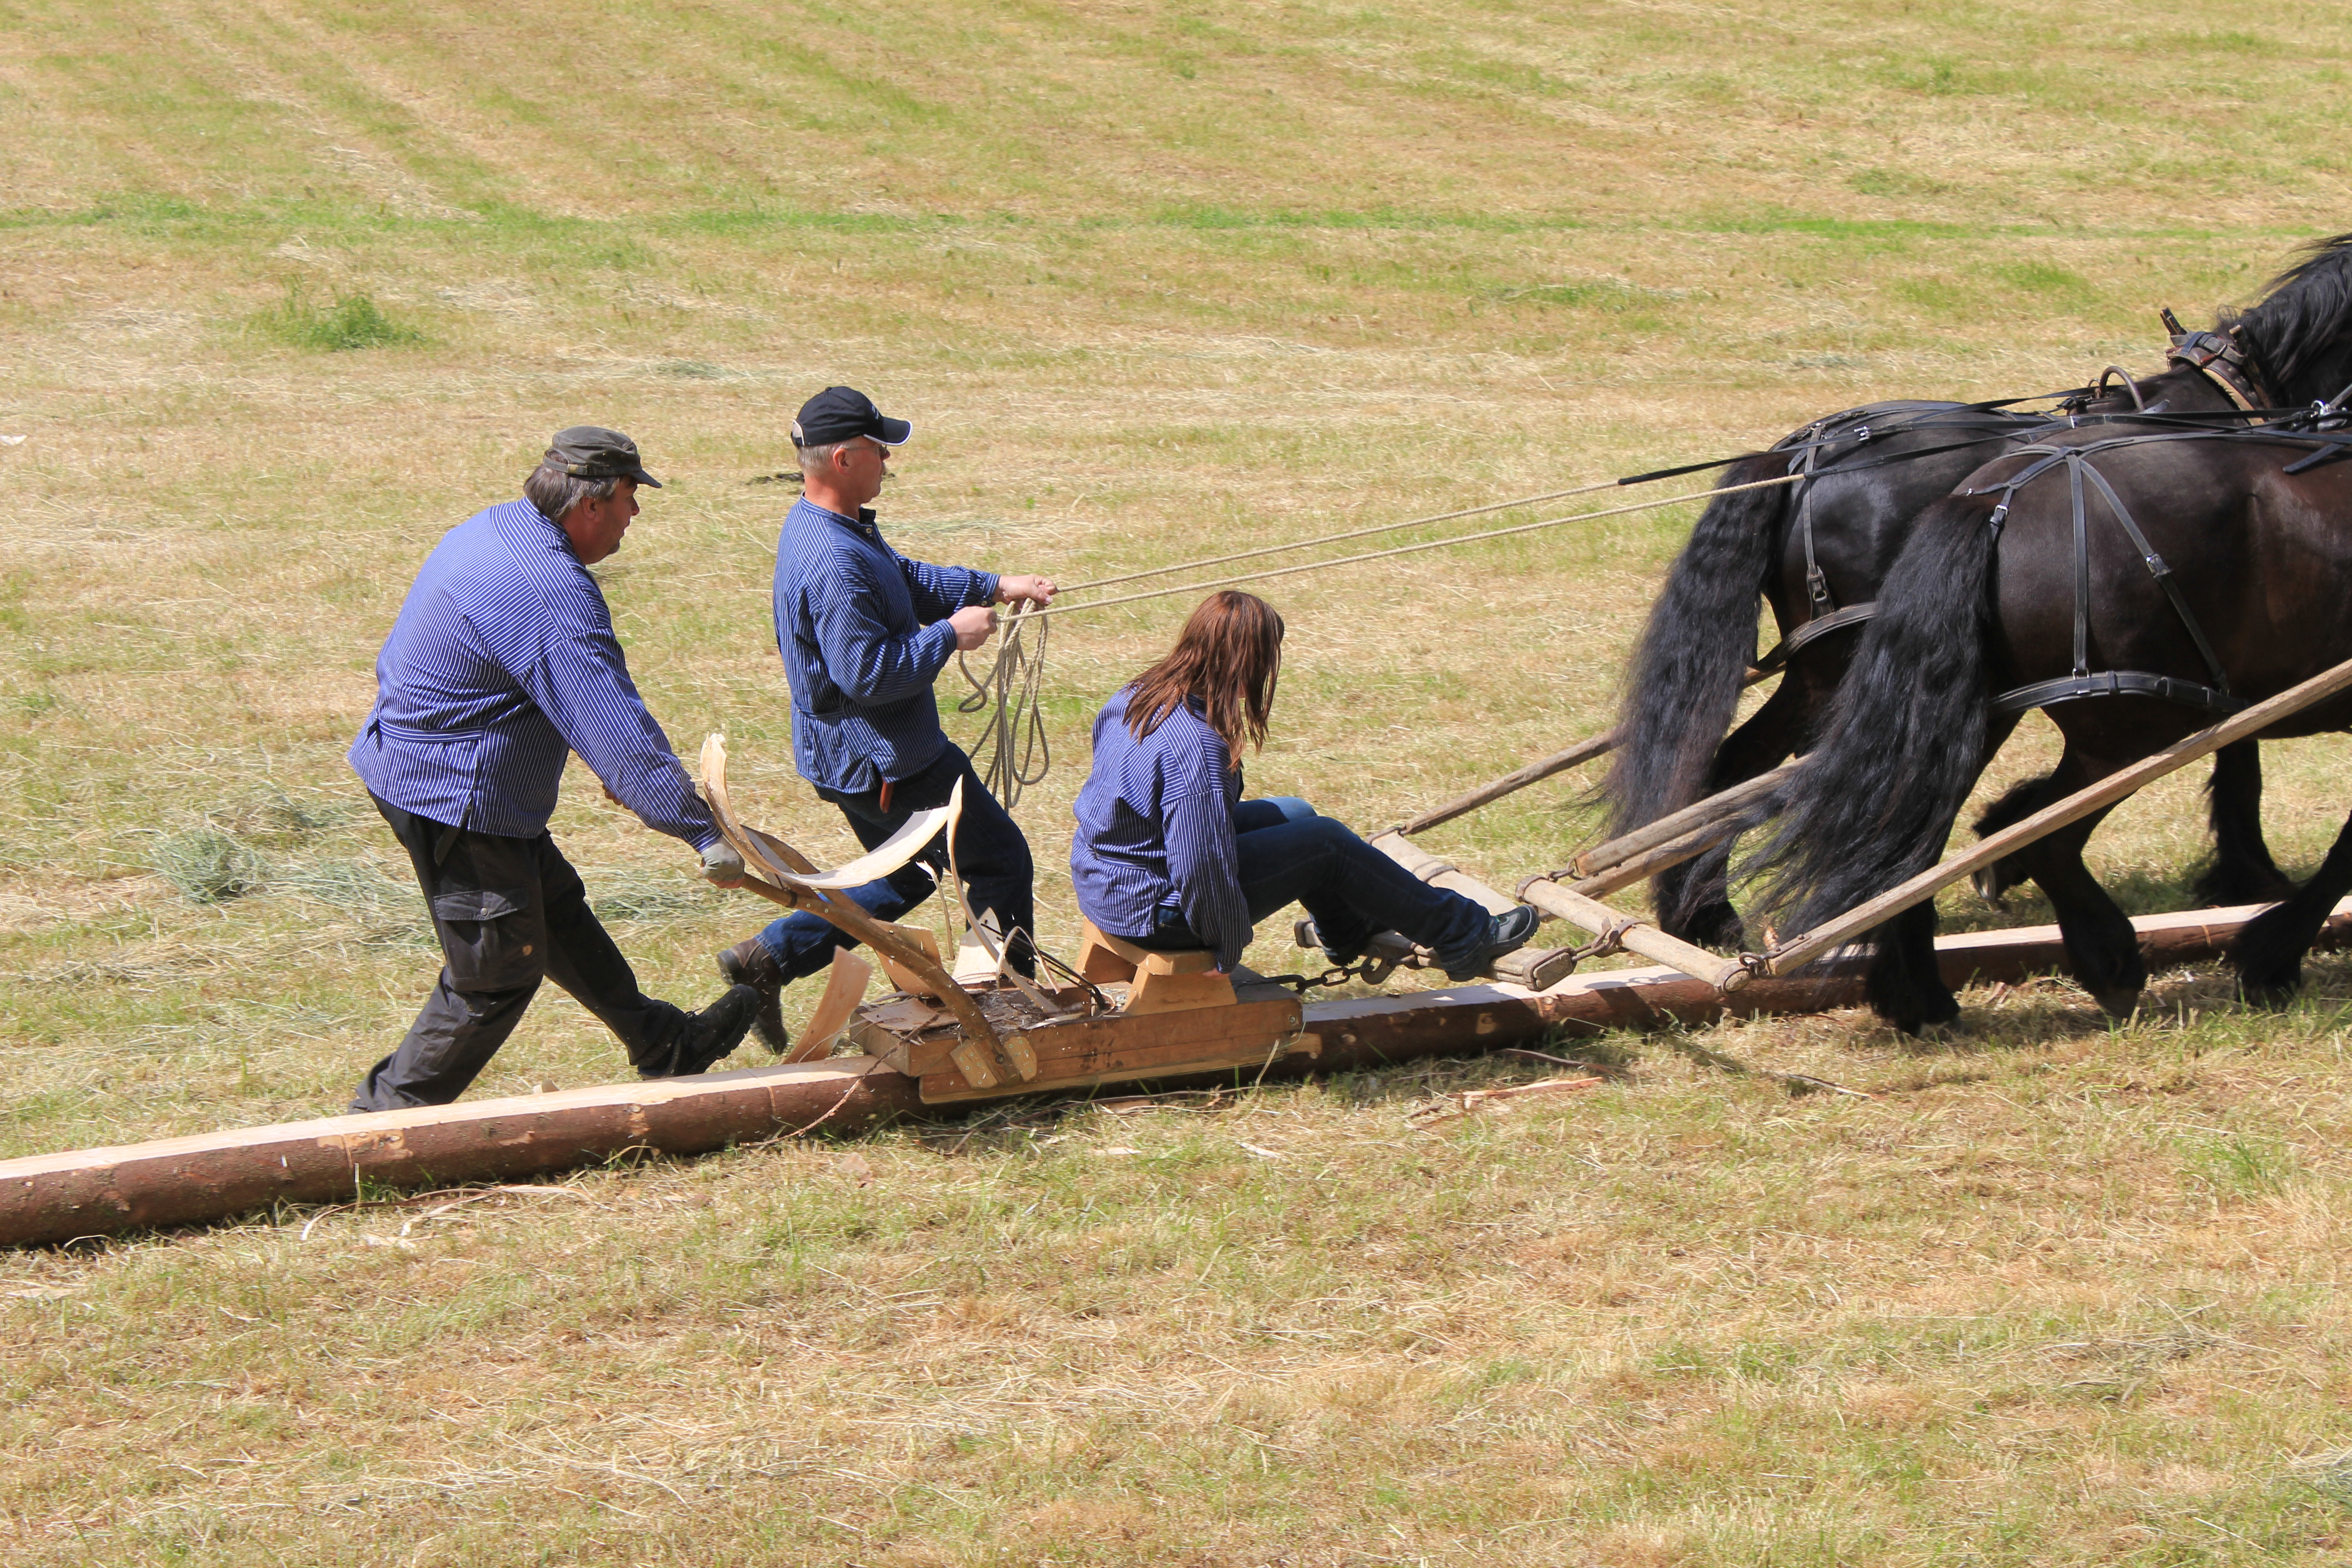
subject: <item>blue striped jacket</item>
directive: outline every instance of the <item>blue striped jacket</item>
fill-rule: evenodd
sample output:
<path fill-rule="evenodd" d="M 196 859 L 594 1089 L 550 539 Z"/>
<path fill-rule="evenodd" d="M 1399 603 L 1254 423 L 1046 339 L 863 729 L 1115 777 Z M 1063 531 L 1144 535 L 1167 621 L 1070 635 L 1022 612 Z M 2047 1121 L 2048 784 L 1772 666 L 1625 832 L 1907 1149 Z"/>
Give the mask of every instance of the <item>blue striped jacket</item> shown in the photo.
<path fill-rule="evenodd" d="M 1253 933 L 1245 897 L 1240 885 L 1234 812 L 1244 784 L 1225 742 L 1191 704 L 1171 710 L 1148 736 L 1138 741 L 1128 729 L 1129 687 L 1115 694 L 1094 721 L 1092 768 L 1073 805 L 1077 823 L 1069 860 L 1079 910 L 1106 933 L 1133 939 L 1153 935 L 1161 906 L 1173 901 L 1192 931 L 1215 950 L 1219 967 L 1229 972 L 1238 964 Z"/>
<path fill-rule="evenodd" d="M 574 751 L 616 797 L 656 829 L 703 849 L 719 837 L 711 816 L 629 676 L 602 591 L 561 530 L 525 500 L 487 508 L 444 535 L 417 574 L 377 661 L 379 695 L 348 759 L 371 793 L 421 817 L 492 835 L 531 837 L 545 830 L 569 753 Z"/>
<path fill-rule="evenodd" d="M 796 769 L 813 784 L 849 795 L 916 774 L 935 761 L 949 743 L 939 719 L 932 684 L 955 648 L 954 631 L 945 619 L 959 608 L 992 603 L 999 582 L 995 574 L 910 561 L 884 542 L 868 508 L 853 520 L 803 500 L 791 508 L 781 531 L 772 594 L 774 627 L 793 700 L 793 730 Z"/>

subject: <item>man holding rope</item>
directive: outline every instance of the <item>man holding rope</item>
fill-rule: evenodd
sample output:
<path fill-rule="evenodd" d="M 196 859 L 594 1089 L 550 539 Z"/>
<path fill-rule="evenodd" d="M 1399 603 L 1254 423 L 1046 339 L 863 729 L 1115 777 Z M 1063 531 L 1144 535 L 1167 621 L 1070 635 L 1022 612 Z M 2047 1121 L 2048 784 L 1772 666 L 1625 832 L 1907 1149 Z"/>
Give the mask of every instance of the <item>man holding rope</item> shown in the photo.
<path fill-rule="evenodd" d="M 959 779 L 964 786 L 954 858 L 977 917 L 993 921 L 1012 968 L 1034 974 L 1034 865 L 1024 837 L 940 727 L 932 686 L 950 655 L 978 649 L 996 628 L 995 604 L 1050 604 L 1057 589 L 1051 579 L 936 565 L 904 558 L 881 537 L 870 506 L 887 479 L 889 453 L 912 435 L 908 421 L 885 417 L 863 392 L 835 385 L 804 403 L 792 426 L 804 488 L 781 529 L 772 604 L 776 637 L 791 691 L 795 767 L 823 798 L 837 806 L 864 847 L 876 848 L 917 812 L 946 805 Z M 759 991 L 757 1026 L 764 1042 L 781 1052 L 788 1043 L 779 1006 L 782 987 L 823 967 L 853 940 L 814 914 L 796 912 L 717 955 L 721 975 Z M 950 866 L 944 837 L 888 878 L 853 889 L 848 897 L 879 920 L 895 921 L 927 899 Z"/>

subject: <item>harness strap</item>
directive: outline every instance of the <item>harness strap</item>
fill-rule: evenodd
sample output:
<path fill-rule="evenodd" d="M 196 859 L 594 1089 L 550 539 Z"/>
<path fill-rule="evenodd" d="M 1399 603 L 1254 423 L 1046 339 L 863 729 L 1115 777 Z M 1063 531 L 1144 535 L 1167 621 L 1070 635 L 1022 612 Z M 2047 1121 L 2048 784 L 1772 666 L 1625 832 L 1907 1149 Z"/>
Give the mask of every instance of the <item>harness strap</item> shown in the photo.
<path fill-rule="evenodd" d="M 1757 661 L 1756 668 L 1763 674 L 1769 675 L 1779 670 L 1806 647 L 1833 631 L 1866 621 L 1877 613 L 1876 602 L 1871 601 L 1837 609 L 1803 624 Z"/>
<path fill-rule="evenodd" d="M 2140 554 L 2147 570 L 2165 593 L 2184 625 L 2212 677 L 2214 688 L 2226 696 L 2230 689 L 2225 669 L 2182 594 L 2170 567 L 2150 544 L 2103 473 L 2086 463 L 2077 463 L 2075 468 L 2087 472 Z"/>
<path fill-rule="evenodd" d="M 2138 671 L 2112 671 L 2093 675 L 2063 677 L 2016 688 L 1993 699 L 1996 712 L 2012 714 L 2071 700 L 2097 697 L 2135 696 L 2155 698 L 2223 714 L 2237 712 L 2250 706 L 2246 700 L 2194 682 Z"/>
<path fill-rule="evenodd" d="M 2015 689 L 1994 699 L 1995 710 L 2007 714 L 2090 697 L 2128 695 L 2152 697 L 2221 713 L 2236 711 L 2247 705 L 2231 694 L 2225 669 L 2180 590 L 2172 571 L 2133 519 L 2111 483 L 2087 459 L 2107 447 L 2140 443 L 2117 439 L 2082 447 L 2032 446 L 2016 448 L 2011 456 L 2033 455 L 2037 459 L 2000 484 L 2000 498 L 1987 523 L 1996 541 L 2018 490 L 2062 462 L 2067 467 L 2074 561 L 2074 606 L 2072 674 Z M 2089 671 L 2088 623 L 2090 587 L 2084 478 L 2086 473 L 2138 552 L 2154 582 L 2162 589 L 2213 678 L 2213 686 L 2137 671 L 2114 671 L 2095 675 Z M 1991 493 L 1990 486 L 1967 494 Z"/>

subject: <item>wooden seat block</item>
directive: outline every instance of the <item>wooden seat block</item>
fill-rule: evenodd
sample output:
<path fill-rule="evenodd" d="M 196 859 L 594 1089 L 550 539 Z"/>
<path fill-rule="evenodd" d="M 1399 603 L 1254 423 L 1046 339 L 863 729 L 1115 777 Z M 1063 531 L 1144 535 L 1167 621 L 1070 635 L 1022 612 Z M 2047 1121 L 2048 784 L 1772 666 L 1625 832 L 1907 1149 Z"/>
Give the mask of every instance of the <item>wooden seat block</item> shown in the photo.
<path fill-rule="evenodd" d="M 1165 952 L 1148 949 L 1128 940 L 1103 932 L 1089 921 L 1083 921 L 1078 968 L 1087 978 L 1099 984 L 1125 982 L 1139 972 L 1160 974 L 1194 974 L 1214 970 L 1214 954 L 1208 949 L 1183 949 Z"/>
<path fill-rule="evenodd" d="M 1236 1000 L 1231 977 L 1214 971 L 1214 953 L 1205 948 L 1159 952 L 1103 931 L 1088 921 L 1083 922 L 1077 967 L 1080 973 L 1096 984 L 1131 983 L 1130 992 L 1123 1012 L 1133 1015 L 1233 1004 Z"/>
<path fill-rule="evenodd" d="M 1132 1016 L 1234 1005 L 1237 999 L 1230 975 L 1211 969 L 1205 972 L 1163 973 L 1148 969 L 1136 975 L 1122 1013 Z"/>

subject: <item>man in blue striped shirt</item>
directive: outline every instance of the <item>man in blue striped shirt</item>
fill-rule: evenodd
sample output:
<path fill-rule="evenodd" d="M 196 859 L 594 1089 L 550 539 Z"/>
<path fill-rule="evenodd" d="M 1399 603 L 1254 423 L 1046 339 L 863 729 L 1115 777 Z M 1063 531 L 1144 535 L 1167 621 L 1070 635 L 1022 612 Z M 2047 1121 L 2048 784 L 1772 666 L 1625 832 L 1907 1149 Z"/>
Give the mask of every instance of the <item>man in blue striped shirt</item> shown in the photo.
<path fill-rule="evenodd" d="M 964 785 L 954 862 L 966 882 L 972 910 L 1003 933 L 1010 963 L 1024 974 L 1034 973 L 1034 866 L 1024 837 L 940 727 L 932 685 L 950 655 L 981 647 L 997 625 L 993 605 L 1025 600 L 1045 605 L 1056 592 L 1052 580 L 936 565 L 903 557 L 882 538 L 869 504 L 880 492 L 891 450 L 912 435 L 908 421 L 885 417 L 864 393 L 836 385 L 808 400 L 793 424 L 804 489 L 781 530 L 772 602 L 776 636 L 791 690 L 795 766 L 821 797 L 837 805 L 862 844 L 874 848 L 919 811 L 944 805 L 959 779 Z M 781 987 L 823 966 L 851 940 L 812 914 L 789 916 L 718 956 L 722 975 L 761 991 L 760 1030 L 770 1045 L 782 1049 Z M 916 861 L 849 896 L 876 917 L 894 921 L 922 901 L 949 870 L 944 835 Z"/>
<path fill-rule="evenodd" d="M 632 682 L 602 592 L 587 569 L 619 549 L 641 486 L 658 488 L 626 436 L 580 426 L 559 433 L 520 500 L 486 509 L 445 535 L 421 568 L 378 659 L 379 695 L 349 759 L 413 862 L 446 961 L 438 983 L 401 1045 L 366 1075 L 351 1109 L 361 1111 L 446 1103 L 462 1094 L 516 1026 L 542 978 L 551 977 L 612 1029 L 646 1078 L 699 1072 L 731 1051 L 751 1026 L 760 998 L 740 984 L 697 1015 L 648 996 L 588 905 L 579 879 L 546 831 L 567 757 L 576 752 L 613 797 L 654 827 L 700 850 L 704 874 L 720 886 L 739 886 L 744 871 Z"/>

